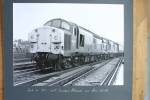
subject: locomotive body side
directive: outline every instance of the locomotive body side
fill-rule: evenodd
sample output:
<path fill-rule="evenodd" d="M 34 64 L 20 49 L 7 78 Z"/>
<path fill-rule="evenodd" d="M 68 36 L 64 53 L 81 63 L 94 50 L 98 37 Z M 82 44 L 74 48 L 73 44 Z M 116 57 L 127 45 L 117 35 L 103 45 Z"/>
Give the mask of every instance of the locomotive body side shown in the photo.
<path fill-rule="evenodd" d="M 89 32 L 85 30 L 80 27 L 79 28 L 79 36 L 78 43 L 79 47 L 78 45 L 79 49 L 78 47 L 77 52 L 79 52 L 81 54 L 88 54 L 92 53 L 93 45 L 93 35 Z"/>

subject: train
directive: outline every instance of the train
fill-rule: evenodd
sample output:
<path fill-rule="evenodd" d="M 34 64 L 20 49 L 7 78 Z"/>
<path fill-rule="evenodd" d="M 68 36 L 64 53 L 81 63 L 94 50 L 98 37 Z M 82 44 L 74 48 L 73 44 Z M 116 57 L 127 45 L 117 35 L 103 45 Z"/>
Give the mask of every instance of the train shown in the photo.
<path fill-rule="evenodd" d="M 30 43 L 30 52 L 32 55 L 32 60 L 34 60 L 39 68 L 42 69 L 49 68 L 52 70 L 61 70 L 69 68 L 76 66 L 80 64 L 84 64 L 92 62 L 101 60 L 105 60 L 116 57 L 121 56 L 123 55 L 119 51 L 119 44 L 111 40 L 101 37 L 87 29 L 84 28 L 76 24 L 60 18 L 56 18 L 48 21 L 41 27 L 35 29 L 31 32 L 28 35 L 28 39 Z"/>

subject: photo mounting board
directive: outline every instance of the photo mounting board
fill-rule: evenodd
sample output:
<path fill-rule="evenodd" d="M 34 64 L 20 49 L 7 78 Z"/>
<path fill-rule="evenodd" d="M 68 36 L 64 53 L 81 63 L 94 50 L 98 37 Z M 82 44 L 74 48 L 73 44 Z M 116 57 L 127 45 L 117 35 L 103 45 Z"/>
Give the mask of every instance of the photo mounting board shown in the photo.
<path fill-rule="evenodd" d="M 90 100 L 101 100 L 99 99 L 106 100 L 113 100 L 111 99 L 118 100 L 131 100 L 132 98 L 132 81 L 133 61 L 133 11 L 133 4 L 132 0 L 81 0 L 30 0 L 14 0 L 12 1 L 8 0 L 4 0 L 4 37 L 4 88 L 4 99 L 7 100 L 42 100 L 40 99 L 48 100 L 52 99 L 53 100 L 58 100 L 62 99 L 69 100 L 77 100 L 75 99 L 81 100 L 85 100 L 83 99 Z M 124 67 L 125 65 L 124 72 L 124 85 L 118 86 L 98 86 L 100 87 L 94 86 L 90 86 L 84 87 L 86 86 L 81 86 L 75 87 L 77 86 L 69 87 L 62 87 L 58 86 L 54 87 L 45 87 L 18 86 L 14 86 L 13 83 L 13 3 L 58 3 L 75 4 L 120 4 L 124 6 Z"/>

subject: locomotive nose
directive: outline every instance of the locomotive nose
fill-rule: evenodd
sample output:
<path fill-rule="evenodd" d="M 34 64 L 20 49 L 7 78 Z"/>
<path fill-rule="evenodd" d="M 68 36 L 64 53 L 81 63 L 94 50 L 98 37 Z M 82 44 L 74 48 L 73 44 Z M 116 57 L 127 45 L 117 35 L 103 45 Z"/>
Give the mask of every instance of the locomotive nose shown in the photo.
<path fill-rule="evenodd" d="M 61 33 L 59 30 L 52 27 L 42 27 L 44 28 L 40 28 L 36 30 L 36 34 L 38 34 L 37 41 L 38 45 L 37 46 L 37 52 L 46 52 L 50 53 L 57 54 L 60 52 L 61 42 L 61 37 L 60 33 Z"/>

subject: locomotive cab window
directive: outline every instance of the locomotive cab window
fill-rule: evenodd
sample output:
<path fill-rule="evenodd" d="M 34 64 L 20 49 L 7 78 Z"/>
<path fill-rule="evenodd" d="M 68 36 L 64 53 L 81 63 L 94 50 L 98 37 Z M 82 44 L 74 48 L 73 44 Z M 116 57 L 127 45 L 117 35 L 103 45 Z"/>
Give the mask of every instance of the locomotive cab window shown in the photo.
<path fill-rule="evenodd" d="M 51 26 L 52 21 L 48 21 L 48 22 L 43 25 L 47 26 Z"/>
<path fill-rule="evenodd" d="M 60 28 L 61 22 L 61 20 L 57 19 L 55 19 L 53 20 L 49 21 L 43 25 L 47 26 L 50 26 Z"/>
<path fill-rule="evenodd" d="M 83 47 L 84 47 L 84 35 L 80 34 L 80 46 Z"/>
<path fill-rule="evenodd" d="M 59 20 L 53 20 L 51 24 L 53 26 L 59 28 L 61 23 L 61 21 Z"/>
<path fill-rule="evenodd" d="M 63 21 L 61 27 L 62 28 L 68 30 L 70 30 L 70 25 L 67 23 Z"/>

